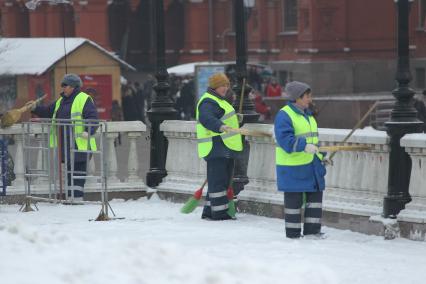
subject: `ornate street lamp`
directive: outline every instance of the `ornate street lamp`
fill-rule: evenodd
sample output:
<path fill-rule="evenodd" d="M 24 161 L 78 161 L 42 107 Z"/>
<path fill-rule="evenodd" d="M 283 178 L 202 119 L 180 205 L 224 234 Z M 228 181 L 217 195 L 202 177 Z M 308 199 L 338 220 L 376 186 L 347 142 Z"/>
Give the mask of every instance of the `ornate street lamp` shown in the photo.
<path fill-rule="evenodd" d="M 236 110 L 239 111 L 239 107 L 242 89 L 244 92 L 244 95 L 242 107 L 243 123 L 253 123 L 258 121 L 259 115 L 255 110 L 255 106 L 248 96 L 252 89 L 246 82 L 247 75 L 247 49 L 246 26 L 245 8 L 253 8 L 255 4 L 255 0 L 234 0 L 234 14 L 236 34 L 236 80 L 235 84 L 232 88 L 236 95 L 236 99 L 233 105 Z M 240 154 L 239 154 L 235 162 L 233 184 L 235 194 L 237 194 L 244 189 L 244 185 L 248 183 L 247 170 L 249 154 L 250 150 L 249 145 L 243 136 L 244 151 Z M 243 90 L 243 84 L 244 80 L 246 83 Z"/>
<path fill-rule="evenodd" d="M 414 0 L 393 0 L 396 2 L 398 31 L 397 35 L 398 43 L 398 57 L 396 79 L 398 86 L 392 93 L 396 97 L 396 102 L 391 113 L 391 120 L 385 123 L 390 140 L 390 148 L 388 184 L 388 192 L 384 199 L 383 212 L 383 216 L 387 218 L 395 218 L 400 211 L 405 208 L 405 204 L 411 201 L 411 197 L 408 191 L 411 171 L 411 160 L 409 156 L 400 145 L 400 140 L 405 134 L 419 132 L 422 122 L 417 119 L 417 113 L 412 104 L 412 99 L 415 93 L 409 86 L 409 83 L 412 79 L 409 62 L 409 17 L 411 2 Z"/>
<path fill-rule="evenodd" d="M 155 7 L 156 49 L 156 73 L 155 75 L 157 82 L 154 88 L 156 94 L 151 105 L 151 109 L 147 111 L 148 117 L 151 123 L 150 132 L 150 168 L 146 177 L 146 184 L 150 187 L 154 187 L 158 185 L 167 174 L 165 167 L 167 153 L 168 143 L 162 132 L 160 130 L 160 124 L 165 120 L 177 119 L 177 112 L 174 108 L 174 103 L 167 93 L 170 87 L 168 82 L 169 78 L 165 62 L 165 41 L 163 0 L 155 0 Z"/>

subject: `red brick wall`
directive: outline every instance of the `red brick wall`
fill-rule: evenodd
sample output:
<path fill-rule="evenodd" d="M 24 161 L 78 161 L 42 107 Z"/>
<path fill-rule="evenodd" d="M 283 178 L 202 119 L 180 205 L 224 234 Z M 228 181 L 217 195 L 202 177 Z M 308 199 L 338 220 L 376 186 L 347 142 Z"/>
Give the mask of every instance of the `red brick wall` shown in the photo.
<path fill-rule="evenodd" d="M 249 60 L 263 62 L 301 59 L 314 61 L 331 60 L 347 60 L 389 58 L 395 58 L 396 24 L 395 3 L 389 0 L 300 0 L 298 9 L 299 21 L 297 33 L 283 33 L 283 0 L 256 0 L 256 6 L 251 12 L 248 22 L 248 50 Z M 181 1 L 165 0 L 166 20 L 166 46 L 170 64 L 209 59 L 209 47 L 214 46 L 214 60 L 235 60 L 235 37 L 232 31 L 232 0 L 213 0 L 213 27 L 209 28 L 209 0 L 196 1 L 190 0 Z M 0 0 L 0 4 L 3 36 L 62 36 L 60 8 L 43 3 L 33 12 L 28 12 L 18 1 Z M 110 48 L 108 23 L 107 0 L 92 0 L 88 1 L 76 1 L 68 11 L 66 19 L 67 35 L 89 38 L 106 48 Z M 418 1 L 413 1 L 410 19 L 410 32 L 412 48 L 412 57 L 426 57 L 426 31 L 418 29 Z M 140 42 L 131 38 L 129 48 L 134 50 L 130 58 L 134 58 L 145 52 L 141 46 L 155 47 L 147 42 L 153 39 L 138 32 L 140 21 L 139 0 L 130 0 L 132 24 L 131 37 L 144 37 Z M 179 2 L 182 6 L 183 14 L 179 16 L 171 11 L 179 11 L 180 8 L 168 9 Z M 209 30 L 212 31 L 213 42 L 210 43 Z"/>

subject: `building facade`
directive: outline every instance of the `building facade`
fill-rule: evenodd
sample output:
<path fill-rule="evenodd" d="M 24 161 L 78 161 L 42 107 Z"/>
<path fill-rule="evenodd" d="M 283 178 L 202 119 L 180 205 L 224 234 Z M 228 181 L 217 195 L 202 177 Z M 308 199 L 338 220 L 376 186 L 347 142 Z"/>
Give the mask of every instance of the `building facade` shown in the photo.
<path fill-rule="evenodd" d="M 364 93 L 386 91 L 393 89 L 396 64 L 396 13 L 395 0 L 251 0 L 246 2 L 248 50 L 249 61 L 270 64 L 282 82 L 289 80 L 304 80 L 311 84 L 319 95 Z M 66 36 L 85 37 L 116 53 L 140 70 L 152 70 L 155 66 L 155 49 L 154 0 L 73 0 L 71 4 L 50 4 L 42 1 L 35 11 L 29 11 L 24 5 L 27 0 L 0 0 L 1 18 L 1 35 L 5 37 L 51 37 Z M 189 62 L 210 60 L 215 61 L 235 61 L 235 27 L 233 19 L 233 0 L 164 0 L 165 6 L 166 48 L 168 66 Z M 410 26 L 410 44 L 412 63 L 413 87 L 423 90 L 426 86 L 426 0 L 414 0 L 411 7 Z"/>

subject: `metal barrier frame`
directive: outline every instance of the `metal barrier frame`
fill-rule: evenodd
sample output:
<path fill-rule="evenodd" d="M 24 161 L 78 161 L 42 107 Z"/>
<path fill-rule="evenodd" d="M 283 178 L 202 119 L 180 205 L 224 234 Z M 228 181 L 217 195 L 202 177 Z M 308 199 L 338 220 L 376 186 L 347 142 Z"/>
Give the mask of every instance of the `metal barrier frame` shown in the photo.
<path fill-rule="evenodd" d="M 7 167 L 7 163 L 6 163 L 8 158 L 7 151 L 7 141 L 4 139 L 0 139 L 0 153 L 1 171 L 2 191 L 1 193 L 0 191 L 0 196 L 6 196 L 7 180 L 6 182 Z"/>
<path fill-rule="evenodd" d="M 107 125 L 105 120 L 81 119 L 82 120 L 69 119 L 46 119 L 33 119 L 28 122 L 22 123 L 23 135 L 23 146 L 24 156 L 26 201 L 21 208 L 22 211 L 34 211 L 31 207 L 31 201 L 45 201 L 54 203 L 77 204 L 95 203 L 99 205 L 99 202 L 84 201 L 78 201 L 74 200 L 74 179 L 97 179 L 101 184 L 101 202 L 102 208 L 100 214 L 96 220 L 109 220 L 108 213 L 109 208 L 115 214 L 108 202 L 107 168 L 105 153 Z M 97 150 L 93 150 L 88 147 L 88 150 L 77 150 L 76 144 L 75 127 L 84 127 L 88 134 L 87 140 L 89 145 L 91 137 L 96 137 L 97 146 Z M 34 179 L 43 177 L 47 178 L 49 186 L 49 198 L 35 197 L 31 195 L 31 184 Z M 75 174 L 83 174 L 83 172 L 79 172 L 74 169 L 75 153 L 86 153 L 86 170 L 83 176 Z M 89 176 L 87 172 L 90 159 L 98 157 L 100 166 L 99 175 L 94 174 Z M 31 167 L 31 157 L 32 151 L 41 151 L 42 155 L 41 169 Z M 36 135 L 41 135 L 38 146 L 32 146 L 31 138 Z M 50 137 L 52 133 L 54 136 L 54 145 L 51 145 Z M 93 126 L 96 128 L 94 134 L 91 134 Z M 72 196 L 67 196 L 70 190 Z M 70 178 L 70 185 L 68 185 L 68 178 Z M 65 177 L 65 183 L 61 178 Z M 60 145 L 63 140 L 64 145 Z M 65 157 L 61 157 L 63 152 Z"/>

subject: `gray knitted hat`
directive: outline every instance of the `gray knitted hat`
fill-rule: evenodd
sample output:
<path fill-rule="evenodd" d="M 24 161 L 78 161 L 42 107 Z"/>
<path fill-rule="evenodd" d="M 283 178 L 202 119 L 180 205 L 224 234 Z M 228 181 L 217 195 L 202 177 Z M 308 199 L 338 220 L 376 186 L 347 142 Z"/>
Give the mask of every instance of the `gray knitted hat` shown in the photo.
<path fill-rule="evenodd" d="M 77 87 L 82 87 L 82 81 L 78 75 L 74 74 L 65 74 L 62 80 L 61 84 L 65 84 L 74 88 Z"/>
<path fill-rule="evenodd" d="M 300 97 L 308 90 L 310 90 L 310 86 L 308 84 L 301 82 L 297 81 L 293 81 L 288 83 L 287 83 L 285 87 L 285 91 L 288 96 L 290 101 L 296 101 L 296 99 Z"/>

